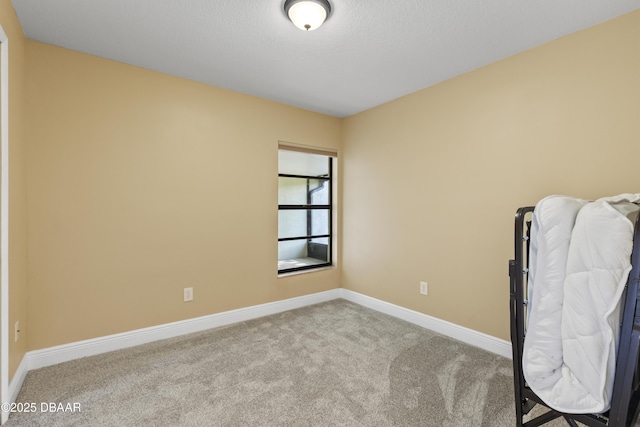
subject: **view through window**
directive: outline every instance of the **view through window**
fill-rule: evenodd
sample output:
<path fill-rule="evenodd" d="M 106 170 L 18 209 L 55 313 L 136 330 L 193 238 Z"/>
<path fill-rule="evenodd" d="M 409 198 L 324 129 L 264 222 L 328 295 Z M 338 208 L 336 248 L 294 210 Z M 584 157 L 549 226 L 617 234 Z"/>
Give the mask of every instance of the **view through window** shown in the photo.
<path fill-rule="evenodd" d="M 331 265 L 332 239 L 332 176 L 333 160 L 331 156 L 319 154 L 279 149 L 278 202 L 278 273 L 316 268 Z"/>

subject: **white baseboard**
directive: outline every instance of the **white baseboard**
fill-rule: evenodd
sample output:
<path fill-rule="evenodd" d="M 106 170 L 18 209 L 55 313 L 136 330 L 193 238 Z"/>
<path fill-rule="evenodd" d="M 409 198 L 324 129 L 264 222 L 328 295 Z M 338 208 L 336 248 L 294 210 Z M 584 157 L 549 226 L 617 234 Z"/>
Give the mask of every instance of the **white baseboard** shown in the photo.
<path fill-rule="evenodd" d="M 342 288 L 340 290 L 340 296 L 344 299 L 363 306 L 392 316 L 409 322 L 444 335 L 508 358 L 512 359 L 512 350 L 510 342 L 440 319 L 377 299 Z"/>
<path fill-rule="evenodd" d="M 24 381 L 28 371 L 28 360 L 25 355 L 22 360 L 16 371 L 11 379 L 8 384 L 8 391 L 7 398 L 2 400 L 3 403 L 14 403 L 17 399 L 19 393 Z M 4 424 L 7 420 L 10 414 L 8 410 L 5 407 L 1 412 L 0 420 L 0 424 Z"/>
<path fill-rule="evenodd" d="M 28 352 L 26 355 L 28 370 L 36 369 L 80 358 L 126 348 L 159 340 L 175 337 L 257 318 L 331 300 L 340 298 L 340 288 L 328 291 L 229 311 L 126 332 L 52 347 Z"/>
<path fill-rule="evenodd" d="M 24 357 L 10 381 L 9 386 L 9 398 L 8 402 L 15 402 L 19 393 L 28 371 L 28 358 Z"/>
<path fill-rule="evenodd" d="M 72 360 L 147 343 L 232 324 L 340 298 L 409 322 L 511 359 L 511 345 L 507 341 L 390 303 L 345 289 L 335 289 L 328 291 L 229 311 L 215 314 L 136 330 L 27 352 L 10 383 L 9 392 L 10 402 L 14 402 L 17 396 L 28 371 Z"/>

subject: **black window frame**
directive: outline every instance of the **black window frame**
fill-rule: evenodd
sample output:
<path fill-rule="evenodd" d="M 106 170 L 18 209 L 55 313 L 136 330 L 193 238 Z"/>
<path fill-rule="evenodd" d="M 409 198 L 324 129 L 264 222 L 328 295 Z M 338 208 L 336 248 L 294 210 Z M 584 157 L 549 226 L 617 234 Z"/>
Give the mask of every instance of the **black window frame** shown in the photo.
<path fill-rule="evenodd" d="M 307 204 L 298 205 L 286 204 L 278 204 L 278 213 L 282 210 L 307 210 L 307 234 L 303 236 L 287 237 L 282 238 L 278 237 L 278 242 L 284 241 L 307 240 L 307 245 L 311 244 L 313 239 L 324 238 L 328 238 L 326 262 L 316 264 L 287 268 L 282 269 L 278 268 L 278 274 L 283 274 L 300 271 L 311 270 L 328 267 L 333 265 L 333 170 L 333 156 L 322 154 L 328 158 L 328 174 L 318 176 L 294 174 L 283 174 L 279 173 L 277 177 L 307 179 Z M 311 193 L 309 189 L 309 184 L 310 180 L 320 180 L 328 183 L 328 204 L 321 205 L 311 204 Z M 328 234 L 314 235 L 311 232 L 311 210 L 324 210 L 328 211 Z"/>

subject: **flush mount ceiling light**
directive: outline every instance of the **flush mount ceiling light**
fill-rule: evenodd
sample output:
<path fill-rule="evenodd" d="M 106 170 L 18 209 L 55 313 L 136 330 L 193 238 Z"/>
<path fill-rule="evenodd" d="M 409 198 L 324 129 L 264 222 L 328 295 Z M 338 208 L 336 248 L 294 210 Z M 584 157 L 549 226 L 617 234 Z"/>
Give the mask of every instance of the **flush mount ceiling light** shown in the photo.
<path fill-rule="evenodd" d="M 316 29 L 322 25 L 329 15 L 331 11 L 331 4 L 326 0 L 286 0 L 284 4 L 284 10 L 286 14 L 296 27 L 306 31 L 311 31 Z"/>

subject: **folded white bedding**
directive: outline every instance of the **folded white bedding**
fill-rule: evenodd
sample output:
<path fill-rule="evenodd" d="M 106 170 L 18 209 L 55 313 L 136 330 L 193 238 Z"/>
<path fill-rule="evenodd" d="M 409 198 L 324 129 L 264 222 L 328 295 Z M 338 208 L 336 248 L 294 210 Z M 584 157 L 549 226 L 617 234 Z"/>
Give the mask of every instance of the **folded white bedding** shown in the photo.
<path fill-rule="evenodd" d="M 564 296 L 563 286 L 566 275 L 567 260 L 571 235 L 577 214 L 588 201 L 564 196 L 551 196 L 539 201 L 534 211 L 530 236 L 530 258 L 529 265 L 527 334 L 524 342 L 523 361 L 523 371 L 529 385 L 536 393 L 557 383 L 561 375 L 561 368 L 563 364 L 560 329 Z"/>
<path fill-rule="evenodd" d="M 609 409 L 614 377 L 617 343 L 619 332 L 620 302 L 629 271 L 633 234 L 632 218 L 638 213 L 639 208 L 634 202 L 640 201 L 640 195 L 626 194 L 593 202 L 562 196 L 546 197 L 536 205 L 532 221 L 530 255 L 528 327 L 524 344 L 523 361 L 524 376 L 531 389 L 552 408 L 567 413 L 600 413 Z"/>

